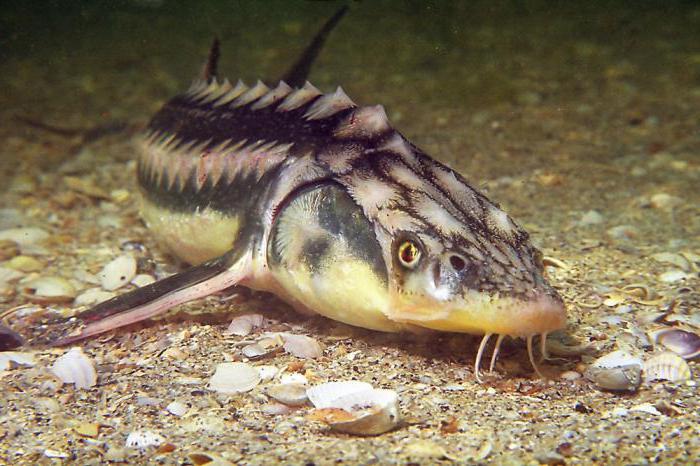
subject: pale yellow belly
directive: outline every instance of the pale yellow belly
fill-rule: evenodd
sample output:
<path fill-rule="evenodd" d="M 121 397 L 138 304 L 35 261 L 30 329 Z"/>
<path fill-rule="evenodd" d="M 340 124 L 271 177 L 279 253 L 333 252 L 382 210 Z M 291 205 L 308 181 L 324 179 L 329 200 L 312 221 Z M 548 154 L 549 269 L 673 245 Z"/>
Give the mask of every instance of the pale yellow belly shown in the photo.
<path fill-rule="evenodd" d="M 158 206 L 142 197 L 141 208 L 141 215 L 148 227 L 159 242 L 174 255 L 185 262 L 192 264 L 197 264 L 219 256 L 230 250 L 239 230 L 240 222 L 238 218 L 225 215 L 218 211 L 210 209 L 203 209 L 195 213 L 186 213 L 174 211 Z"/>

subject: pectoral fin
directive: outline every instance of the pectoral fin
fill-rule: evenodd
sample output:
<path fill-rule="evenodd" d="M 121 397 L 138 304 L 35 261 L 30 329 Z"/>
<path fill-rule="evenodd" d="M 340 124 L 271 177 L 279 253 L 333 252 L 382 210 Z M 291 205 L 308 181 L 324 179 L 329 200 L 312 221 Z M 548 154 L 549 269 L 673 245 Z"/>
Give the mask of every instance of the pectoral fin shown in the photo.
<path fill-rule="evenodd" d="M 52 344 L 61 346 L 156 316 L 179 304 L 210 295 L 239 283 L 250 274 L 250 259 L 248 255 L 233 250 L 224 255 L 159 281 L 101 303 L 76 317 L 87 324 L 78 334 L 58 339 Z"/>

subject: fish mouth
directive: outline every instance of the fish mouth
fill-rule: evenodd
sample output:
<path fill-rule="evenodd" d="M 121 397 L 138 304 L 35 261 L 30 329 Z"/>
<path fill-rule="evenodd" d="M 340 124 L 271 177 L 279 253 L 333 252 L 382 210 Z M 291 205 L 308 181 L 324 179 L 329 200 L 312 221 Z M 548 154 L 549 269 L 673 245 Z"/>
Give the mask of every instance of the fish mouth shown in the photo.
<path fill-rule="evenodd" d="M 540 293 L 529 299 L 506 296 L 490 295 L 476 291 L 468 293 L 459 300 L 442 302 L 427 298 L 418 298 L 412 295 L 395 299 L 391 311 L 386 315 L 389 319 L 431 329 L 449 332 L 466 333 L 481 335 L 488 334 L 507 335 L 513 337 L 526 337 L 550 332 L 564 328 L 566 324 L 566 310 L 563 302 L 556 294 Z"/>
<path fill-rule="evenodd" d="M 539 369 L 535 360 L 533 346 L 534 337 L 539 336 L 541 357 L 546 358 L 546 337 L 548 333 L 564 328 L 566 324 L 566 309 L 562 300 L 554 293 L 540 293 L 529 299 L 491 296 L 475 292 L 462 302 L 451 305 L 433 303 L 433 312 L 427 312 L 425 307 L 427 303 L 414 301 L 413 305 L 405 305 L 386 317 L 394 320 L 408 323 L 418 326 L 441 331 L 467 333 L 483 335 L 475 360 L 474 371 L 477 381 L 482 382 L 479 367 L 489 340 L 492 336 L 497 335 L 496 342 L 492 353 L 489 371 L 493 371 L 502 341 L 506 336 L 524 338 L 527 344 L 528 357 L 536 373 L 542 378 L 546 378 Z"/>

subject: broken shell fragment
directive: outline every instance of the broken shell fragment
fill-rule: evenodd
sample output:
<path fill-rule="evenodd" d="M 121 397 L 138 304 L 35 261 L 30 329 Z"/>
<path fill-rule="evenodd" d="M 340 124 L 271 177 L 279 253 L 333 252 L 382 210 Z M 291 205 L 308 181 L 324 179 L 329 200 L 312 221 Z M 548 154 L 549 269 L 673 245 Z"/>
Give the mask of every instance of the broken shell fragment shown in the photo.
<path fill-rule="evenodd" d="M 618 350 L 603 356 L 592 363 L 585 372 L 585 377 L 596 385 L 598 389 L 613 391 L 635 391 L 639 388 L 641 381 L 642 362 L 639 358 L 624 351 Z"/>
<path fill-rule="evenodd" d="M 646 382 L 657 380 L 665 380 L 673 382 L 679 382 L 691 379 L 691 370 L 687 362 L 680 356 L 675 353 L 667 351 L 656 355 L 644 362 L 644 377 Z"/>
<path fill-rule="evenodd" d="M 307 389 L 307 396 L 314 406 L 319 409 L 332 407 L 335 400 L 343 396 L 353 393 L 370 390 L 374 387 L 368 383 L 357 381 L 342 381 L 340 382 L 330 382 L 315 386 Z"/>
<path fill-rule="evenodd" d="M 238 336 L 248 336 L 254 329 L 262 327 L 264 323 L 264 317 L 260 314 L 245 314 L 233 318 L 226 332 Z"/>
<path fill-rule="evenodd" d="M 650 339 L 656 344 L 660 345 L 666 349 L 671 351 L 686 359 L 692 359 L 700 355 L 700 335 L 677 328 L 669 327 L 663 327 L 650 331 L 648 334 Z"/>
<path fill-rule="evenodd" d="M 128 434 L 125 444 L 127 448 L 145 449 L 152 447 L 158 446 L 165 442 L 165 438 L 159 434 L 149 431 L 134 431 Z"/>
<path fill-rule="evenodd" d="M 137 261 L 132 255 L 123 255 L 116 258 L 104 266 L 102 270 L 98 275 L 100 279 L 102 288 L 108 291 L 113 291 L 125 285 L 131 281 L 136 274 L 137 268 Z"/>
<path fill-rule="evenodd" d="M 307 386 L 303 384 L 293 383 L 288 384 L 281 384 L 272 386 L 267 389 L 267 395 L 280 403 L 290 406 L 299 406 L 303 405 L 308 401 L 307 392 Z"/>
<path fill-rule="evenodd" d="M 398 395 L 395 391 L 382 389 L 374 389 L 365 391 L 348 394 L 334 401 L 334 407 L 350 413 L 352 419 L 328 423 L 332 429 L 342 432 L 360 435 L 378 435 L 391 430 L 397 426 L 400 421 L 398 402 Z"/>
<path fill-rule="evenodd" d="M 323 349 L 316 339 L 303 335 L 299 335 L 288 333 L 283 333 L 282 336 L 284 343 L 283 348 L 291 355 L 304 359 L 315 359 L 323 355 Z"/>
<path fill-rule="evenodd" d="M 322 415 L 316 416 L 330 425 L 332 429 L 342 432 L 359 435 L 377 435 L 388 431 L 396 427 L 400 421 L 398 402 L 398 394 L 393 390 L 375 389 L 369 384 L 357 381 L 349 381 L 345 382 L 331 382 L 307 389 L 307 397 Z"/>
<path fill-rule="evenodd" d="M 64 384 L 75 384 L 75 389 L 88 389 L 97 384 L 97 374 L 92 360 L 81 349 L 76 347 L 70 350 L 56 360 L 50 369 L 52 373 L 58 377 Z"/>
<path fill-rule="evenodd" d="M 214 374 L 210 380 L 209 384 L 209 388 L 214 391 L 227 394 L 240 393 L 249 391 L 256 387 L 261 381 L 259 372 L 256 368 L 249 364 L 236 362 L 230 363 L 222 363 L 217 366 Z"/>

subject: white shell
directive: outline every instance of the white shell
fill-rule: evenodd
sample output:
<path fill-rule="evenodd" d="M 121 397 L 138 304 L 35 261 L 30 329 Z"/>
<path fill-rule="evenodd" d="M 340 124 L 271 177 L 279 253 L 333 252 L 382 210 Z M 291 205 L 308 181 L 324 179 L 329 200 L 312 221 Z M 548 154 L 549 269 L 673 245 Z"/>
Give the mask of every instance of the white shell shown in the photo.
<path fill-rule="evenodd" d="M 347 421 L 329 423 L 332 429 L 343 432 L 360 435 L 379 435 L 395 428 L 400 421 L 398 401 L 398 395 L 394 390 L 378 389 L 373 389 L 364 391 L 351 393 L 337 399 L 333 403 L 333 407 L 341 409 L 352 414 L 354 419 Z"/>
<path fill-rule="evenodd" d="M 24 284 L 24 287 L 33 290 L 33 294 L 40 297 L 63 298 L 73 298 L 76 294 L 76 289 L 69 281 L 61 277 L 49 276 L 34 279 Z"/>
<path fill-rule="evenodd" d="M 56 360 L 50 369 L 52 373 L 58 377 L 64 384 L 75 384 L 76 389 L 87 389 L 97 384 L 97 374 L 93 362 L 88 356 L 84 354 L 81 348 L 76 347 L 70 350 Z"/>
<path fill-rule="evenodd" d="M 267 395 L 281 403 L 290 406 L 300 406 L 304 404 L 308 401 L 307 393 L 307 387 L 303 384 L 294 383 L 292 384 L 285 384 L 273 385 L 267 389 Z"/>
<path fill-rule="evenodd" d="M 280 383 L 285 384 L 298 384 L 307 385 L 308 381 L 306 377 L 302 374 L 298 373 L 284 373 L 280 378 Z"/>
<path fill-rule="evenodd" d="M 245 315 L 240 315 L 233 318 L 226 332 L 238 336 L 247 336 L 256 328 L 262 327 L 264 323 L 264 318 L 262 314 L 243 314 Z"/>
<path fill-rule="evenodd" d="M 606 368 L 612 368 L 630 365 L 642 365 L 642 360 L 638 357 L 631 354 L 623 350 L 616 350 L 601 357 L 595 360 L 591 365 L 595 367 Z"/>
<path fill-rule="evenodd" d="M 128 448 L 146 449 L 147 448 L 161 445 L 165 441 L 164 437 L 151 431 L 132 431 L 127 437 L 125 444 Z"/>
<path fill-rule="evenodd" d="M 137 263 L 135 258 L 130 255 L 123 255 L 116 258 L 104 266 L 103 270 L 98 274 L 102 288 L 108 291 L 113 291 L 129 283 L 135 276 L 137 268 Z"/>
<path fill-rule="evenodd" d="M 188 409 L 187 405 L 179 401 L 175 400 L 167 405 L 166 410 L 171 414 L 180 417 L 187 413 Z"/>
<path fill-rule="evenodd" d="M 49 233 L 39 228 L 25 227 L 27 228 L 14 228 L 2 230 L 0 232 L 0 240 L 9 240 L 13 241 L 22 247 L 34 244 L 49 238 Z"/>
<path fill-rule="evenodd" d="M 214 374 L 210 380 L 209 384 L 209 388 L 214 391 L 227 394 L 247 392 L 253 389 L 259 384 L 261 380 L 259 372 L 255 367 L 249 364 L 238 362 L 222 363 L 217 366 Z"/>
<path fill-rule="evenodd" d="M 691 370 L 687 362 L 680 356 L 672 352 L 667 351 L 656 355 L 644 362 L 644 375 L 645 381 L 649 382 L 655 380 L 667 380 L 673 382 L 685 381 L 690 379 L 692 375 Z"/>
<path fill-rule="evenodd" d="M 152 275 L 146 274 L 138 274 L 132 278 L 131 283 L 136 286 L 138 287 L 142 287 L 150 284 L 155 282 L 157 280 Z"/>
<path fill-rule="evenodd" d="M 342 381 L 338 382 L 332 382 L 326 383 L 312 387 L 307 390 L 307 395 L 314 407 L 320 409 L 334 407 L 334 401 L 344 396 L 354 393 L 370 390 L 374 387 L 368 383 L 359 381 Z"/>
<path fill-rule="evenodd" d="M 84 291 L 75 298 L 74 303 L 77 306 L 92 306 L 98 304 L 114 297 L 116 295 L 112 292 L 108 291 L 95 287 L 97 288 L 91 288 Z"/>
<path fill-rule="evenodd" d="M 266 382 L 271 380 L 279 373 L 279 369 L 277 367 L 269 365 L 264 365 L 260 366 L 255 366 L 258 371 L 262 382 Z"/>
<path fill-rule="evenodd" d="M 294 356 L 304 359 L 314 359 L 323 355 L 323 349 L 316 339 L 303 335 L 299 335 L 288 333 L 284 333 L 281 335 L 284 342 L 283 346 L 286 351 Z"/>

